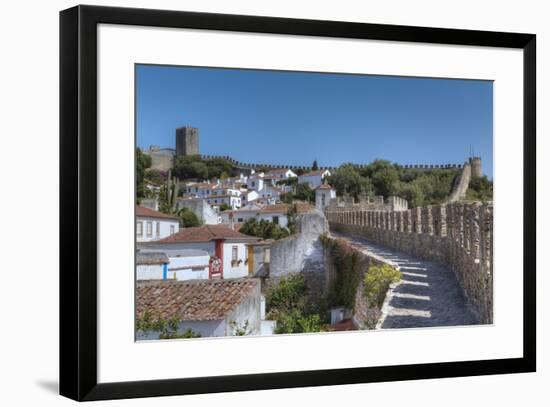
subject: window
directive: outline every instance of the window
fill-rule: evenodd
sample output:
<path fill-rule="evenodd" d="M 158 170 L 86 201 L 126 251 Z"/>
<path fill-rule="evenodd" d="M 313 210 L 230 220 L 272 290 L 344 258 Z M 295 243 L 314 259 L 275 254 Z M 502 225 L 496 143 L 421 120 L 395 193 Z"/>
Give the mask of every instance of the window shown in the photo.
<path fill-rule="evenodd" d="M 279 223 L 279 216 L 274 216 L 273 215 L 272 220 L 273 223 L 278 225 Z"/>
<path fill-rule="evenodd" d="M 143 235 L 143 222 L 137 222 L 136 228 L 136 232 L 137 236 L 142 237 Z"/>
<path fill-rule="evenodd" d="M 322 199 L 321 198 L 322 202 L 322 206 L 325 206 L 326 198 L 325 199 L 325 194 L 323 194 L 321 195 Z"/>
<path fill-rule="evenodd" d="M 243 223 L 244 219 L 242 218 L 238 218 L 237 221 L 239 223 Z"/>
<path fill-rule="evenodd" d="M 146 223 L 146 233 L 147 237 L 152 237 L 152 221 L 151 223 L 150 221 Z"/>
<path fill-rule="evenodd" d="M 237 261 L 238 259 L 238 246 L 232 246 L 232 261 Z"/>
<path fill-rule="evenodd" d="M 160 235 L 160 222 L 156 222 L 156 236 L 159 237 Z"/>
<path fill-rule="evenodd" d="M 175 227 L 174 225 L 170 225 L 170 235 L 174 234 L 175 232 Z"/>
<path fill-rule="evenodd" d="M 263 252 L 263 259 L 264 263 L 270 263 L 270 248 L 265 248 Z"/>

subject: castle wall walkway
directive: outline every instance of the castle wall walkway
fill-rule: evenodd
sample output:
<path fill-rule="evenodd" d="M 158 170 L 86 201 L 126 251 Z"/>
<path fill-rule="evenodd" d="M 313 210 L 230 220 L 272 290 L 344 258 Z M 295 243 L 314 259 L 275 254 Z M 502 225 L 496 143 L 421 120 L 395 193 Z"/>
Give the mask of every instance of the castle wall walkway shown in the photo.
<path fill-rule="evenodd" d="M 450 268 L 433 261 L 418 258 L 409 254 L 377 245 L 360 236 L 350 236 L 342 233 L 331 231 L 333 237 L 344 239 L 355 249 L 371 256 L 375 256 L 396 265 L 402 274 L 402 281 L 388 292 L 379 324 L 379 328 L 386 329 L 471 325 L 480 323 L 479 319 L 469 306 L 458 281 L 454 273 Z"/>

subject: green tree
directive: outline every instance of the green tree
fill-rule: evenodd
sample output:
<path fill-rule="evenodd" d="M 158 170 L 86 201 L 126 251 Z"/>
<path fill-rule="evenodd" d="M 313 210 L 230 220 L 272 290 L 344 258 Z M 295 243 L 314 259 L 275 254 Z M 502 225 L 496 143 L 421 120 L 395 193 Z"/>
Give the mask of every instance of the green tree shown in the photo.
<path fill-rule="evenodd" d="M 252 236 L 259 237 L 263 239 L 271 239 L 278 240 L 289 236 L 290 234 L 289 230 L 278 225 L 270 221 L 263 219 L 259 221 L 253 218 L 251 218 L 244 222 L 244 223 L 240 229 L 240 233 L 246 234 Z"/>
<path fill-rule="evenodd" d="M 355 166 L 351 164 L 342 164 L 328 179 L 328 183 L 335 188 L 337 195 L 341 196 L 348 195 L 353 197 L 357 201 L 360 196 L 372 195 L 373 191 L 372 183 L 369 177 L 361 175 Z"/>
<path fill-rule="evenodd" d="M 145 173 L 147 169 L 151 167 L 152 161 L 150 155 L 143 153 L 140 148 L 136 148 L 136 186 L 137 198 L 143 198 L 147 196 L 147 190 L 145 186 Z"/>
<path fill-rule="evenodd" d="M 177 213 L 178 218 L 179 216 L 180 222 L 180 226 L 183 227 L 194 227 L 202 225 L 200 220 L 194 212 L 188 208 L 184 207 L 182 207 Z"/>
<path fill-rule="evenodd" d="M 202 161 L 200 156 L 196 155 L 194 156 L 179 156 L 175 158 L 173 172 L 176 177 L 183 180 L 189 179 L 204 180 L 209 178 L 209 173 L 207 165 Z"/>
<path fill-rule="evenodd" d="M 394 166 L 388 166 L 377 171 L 373 173 L 372 178 L 372 182 L 374 186 L 376 196 L 377 195 L 381 195 L 387 197 L 395 194 L 397 189 L 397 185 L 399 178 L 398 172 Z"/>
<path fill-rule="evenodd" d="M 219 211 L 222 212 L 227 210 L 231 210 L 231 207 L 226 203 L 222 203 L 219 208 Z"/>
<path fill-rule="evenodd" d="M 327 325 L 319 313 L 320 312 L 327 313 L 325 307 L 324 309 L 312 307 L 310 304 L 314 302 L 310 297 L 304 276 L 301 274 L 295 274 L 281 278 L 278 284 L 269 288 L 266 294 L 266 301 L 269 309 L 268 314 L 270 319 L 276 320 L 275 334 L 291 333 L 318 332 L 326 330 Z"/>
<path fill-rule="evenodd" d="M 315 202 L 315 192 L 310 186 L 308 183 L 301 183 L 296 186 L 296 191 L 294 194 L 294 199 L 295 199 L 308 202 Z"/>
<path fill-rule="evenodd" d="M 482 177 L 472 177 L 470 180 L 469 187 L 466 194 L 466 200 L 473 200 L 485 202 L 493 200 L 493 182 L 488 179 L 486 175 Z"/>
<path fill-rule="evenodd" d="M 311 170 L 314 171 L 315 171 L 319 170 L 318 163 L 316 159 L 315 159 L 312 164 Z"/>

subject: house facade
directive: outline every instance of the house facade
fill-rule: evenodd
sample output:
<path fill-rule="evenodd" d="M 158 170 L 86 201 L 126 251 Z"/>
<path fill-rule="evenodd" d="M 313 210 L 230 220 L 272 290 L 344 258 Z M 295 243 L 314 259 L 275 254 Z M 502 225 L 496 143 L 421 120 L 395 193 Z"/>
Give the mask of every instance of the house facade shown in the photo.
<path fill-rule="evenodd" d="M 208 225 L 186 228 L 175 234 L 159 241 L 150 242 L 142 245 L 140 249 L 167 253 L 171 260 L 170 252 L 190 250 L 199 250 L 207 253 L 209 257 L 207 279 L 230 279 L 248 276 L 247 258 L 248 254 L 247 244 L 257 242 L 258 238 L 242 234 L 232 229 L 227 225 L 220 225 Z"/>
<path fill-rule="evenodd" d="M 326 184 L 322 184 L 315 189 L 315 204 L 316 208 L 323 212 L 324 212 L 325 208 L 330 205 L 331 199 L 336 198 L 336 192 L 330 185 Z"/>
<path fill-rule="evenodd" d="M 136 208 L 136 236 L 137 242 L 145 242 L 158 240 L 171 236 L 179 231 L 179 219 L 175 217 L 138 205 Z"/>
<path fill-rule="evenodd" d="M 320 170 L 312 171 L 303 174 L 298 177 L 298 183 L 300 184 L 305 183 L 309 184 L 311 188 L 316 188 L 323 184 L 324 179 L 331 175 L 330 171 L 325 169 L 326 170 Z"/>

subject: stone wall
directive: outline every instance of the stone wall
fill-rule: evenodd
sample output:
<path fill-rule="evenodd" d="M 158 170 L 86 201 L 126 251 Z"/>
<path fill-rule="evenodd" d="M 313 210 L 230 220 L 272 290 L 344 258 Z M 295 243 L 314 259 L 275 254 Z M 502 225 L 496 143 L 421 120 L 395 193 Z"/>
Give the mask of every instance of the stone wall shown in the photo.
<path fill-rule="evenodd" d="M 322 212 L 315 210 L 297 217 L 297 233 L 287 238 L 275 241 L 271 246 L 271 250 L 270 277 L 277 277 L 300 272 L 323 272 L 323 264 L 322 247 L 320 243 L 319 237 L 328 232 L 328 223 Z"/>
<path fill-rule="evenodd" d="M 449 265 L 456 275 L 470 304 L 483 323 L 493 323 L 493 203 L 483 204 L 476 202 L 454 202 L 448 204 L 418 208 L 400 212 L 376 211 L 325 211 L 331 230 L 339 231 L 348 234 L 360 236 L 379 244 L 409 253 L 418 257 L 436 261 Z"/>
<path fill-rule="evenodd" d="M 449 194 L 448 202 L 454 202 L 465 198 L 469 185 L 472 173 L 472 168 L 469 162 L 466 162 L 463 167 L 461 174 L 456 178 L 450 196 Z"/>

